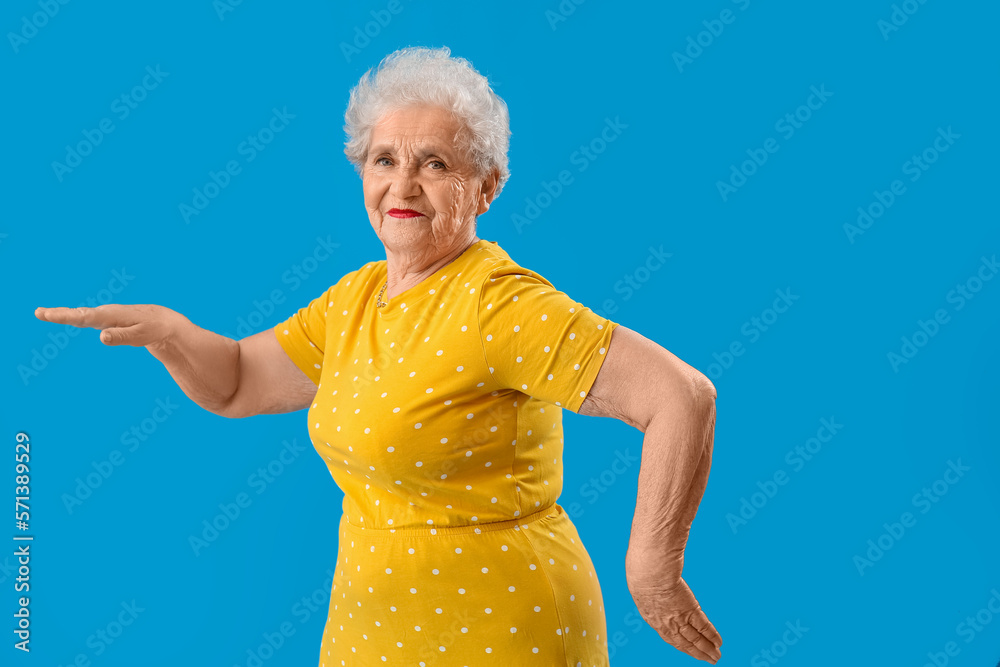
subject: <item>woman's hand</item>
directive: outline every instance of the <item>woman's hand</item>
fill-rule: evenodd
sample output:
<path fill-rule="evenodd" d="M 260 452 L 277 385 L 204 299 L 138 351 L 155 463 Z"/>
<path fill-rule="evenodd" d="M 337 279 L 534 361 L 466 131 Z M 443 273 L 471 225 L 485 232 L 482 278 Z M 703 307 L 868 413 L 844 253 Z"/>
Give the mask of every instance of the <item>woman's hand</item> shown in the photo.
<path fill-rule="evenodd" d="M 100 339 L 105 345 L 144 347 L 162 363 L 184 393 L 199 406 L 221 416 L 239 418 L 260 414 L 284 413 L 307 408 L 315 396 L 316 384 L 287 356 L 270 327 L 238 342 L 197 326 L 180 313 L 159 305 L 128 305 L 108 304 L 92 308 L 37 308 L 35 316 L 43 321 L 101 330 Z"/>
<path fill-rule="evenodd" d="M 690 589 L 682 578 L 659 567 L 633 564 L 626 558 L 626 574 L 628 587 L 642 617 L 666 642 L 696 658 L 714 664 L 721 658 L 720 646 L 723 640 L 702 610 Z"/>
<path fill-rule="evenodd" d="M 101 330 L 100 339 L 103 344 L 111 346 L 124 345 L 149 347 L 151 352 L 166 342 L 179 319 L 186 319 L 177 312 L 159 305 L 130 305 L 109 304 L 91 308 L 87 307 L 73 308 L 60 307 L 50 308 L 39 307 L 35 311 L 35 316 L 43 321 Z"/>

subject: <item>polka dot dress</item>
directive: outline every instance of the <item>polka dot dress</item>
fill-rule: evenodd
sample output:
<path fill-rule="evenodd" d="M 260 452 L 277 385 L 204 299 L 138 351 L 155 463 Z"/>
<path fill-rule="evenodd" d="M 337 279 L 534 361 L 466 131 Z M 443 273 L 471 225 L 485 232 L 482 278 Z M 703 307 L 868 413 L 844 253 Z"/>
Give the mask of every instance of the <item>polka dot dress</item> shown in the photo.
<path fill-rule="evenodd" d="M 369 263 L 341 278 L 333 287 L 273 329 L 285 352 L 318 386 L 307 420 L 311 440 L 344 494 L 336 569 L 319 659 L 320 666 L 415 665 L 425 666 L 518 665 L 590 667 L 609 665 L 603 600 L 596 571 L 573 523 L 557 501 L 562 489 L 562 407 L 577 413 L 599 371 L 616 325 L 556 289 L 543 276 L 518 266 L 495 241 L 478 240 L 453 261 L 377 309 L 375 300 L 386 278 L 386 260 Z"/>

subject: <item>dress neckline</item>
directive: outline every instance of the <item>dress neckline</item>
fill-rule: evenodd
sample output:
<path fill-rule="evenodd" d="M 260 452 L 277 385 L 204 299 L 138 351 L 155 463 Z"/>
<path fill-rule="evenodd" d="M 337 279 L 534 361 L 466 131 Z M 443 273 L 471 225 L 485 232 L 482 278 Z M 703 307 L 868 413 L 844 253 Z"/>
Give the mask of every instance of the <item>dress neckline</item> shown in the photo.
<path fill-rule="evenodd" d="M 418 302 L 430 295 L 433 289 L 436 293 L 439 285 L 445 277 L 452 275 L 453 271 L 460 272 L 464 271 L 468 264 L 467 260 L 475 252 L 488 244 L 495 244 L 495 241 L 490 241 L 480 238 L 452 260 L 424 279 L 388 300 L 383 296 L 384 307 L 378 308 L 375 304 L 378 298 L 378 291 L 373 294 L 372 305 L 378 313 L 381 318 L 393 317 L 403 312 Z M 387 278 L 387 260 L 380 260 L 377 274 L 377 290 L 381 289 Z"/>

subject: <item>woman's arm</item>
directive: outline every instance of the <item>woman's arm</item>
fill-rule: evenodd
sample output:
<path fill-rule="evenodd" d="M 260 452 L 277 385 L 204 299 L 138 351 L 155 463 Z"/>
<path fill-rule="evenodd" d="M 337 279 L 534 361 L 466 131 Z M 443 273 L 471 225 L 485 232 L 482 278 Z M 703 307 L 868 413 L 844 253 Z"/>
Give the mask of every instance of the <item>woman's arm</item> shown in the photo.
<path fill-rule="evenodd" d="M 644 432 L 636 508 L 626 560 L 626 574 L 630 589 L 645 620 L 669 643 L 697 658 L 713 663 L 719 659 L 722 639 L 702 611 L 682 578 L 684 551 L 691 526 L 707 484 L 714 436 L 716 389 L 705 376 L 656 343 L 621 325 L 614 329 L 606 357 L 592 387 L 578 413 L 618 418 Z"/>
<path fill-rule="evenodd" d="M 177 384 L 190 399 L 205 409 L 222 416 L 234 418 L 299 410 L 309 406 L 316 392 L 316 386 L 291 360 L 280 346 L 273 331 L 268 329 L 238 342 L 199 327 L 179 313 L 159 305 L 129 305 L 110 304 L 91 308 L 38 308 L 35 312 L 37 318 L 45 321 L 101 330 L 100 341 L 109 346 L 143 346 L 164 365 Z"/>

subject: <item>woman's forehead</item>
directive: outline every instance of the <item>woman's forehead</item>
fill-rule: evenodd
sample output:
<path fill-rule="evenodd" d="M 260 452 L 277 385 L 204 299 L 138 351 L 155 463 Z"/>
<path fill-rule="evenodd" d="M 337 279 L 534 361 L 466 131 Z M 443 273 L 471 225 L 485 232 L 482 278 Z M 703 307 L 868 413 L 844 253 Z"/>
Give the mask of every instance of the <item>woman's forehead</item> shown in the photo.
<path fill-rule="evenodd" d="M 461 125 L 453 115 L 441 107 L 410 107 L 402 109 L 386 112 L 372 128 L 372 141 L 379 139 L 394 141 L 411 140 L 427 141 L 436 138 L 452 139 Z"/>

